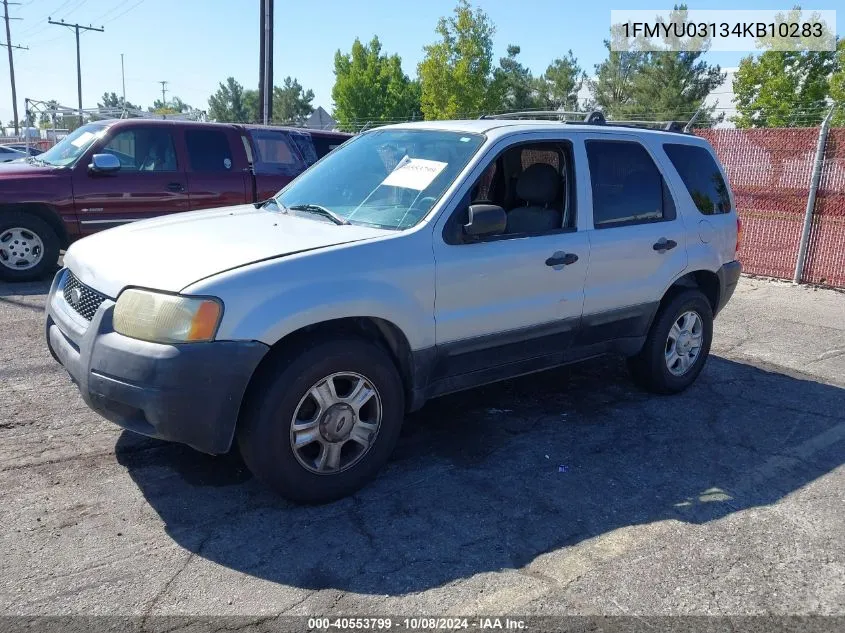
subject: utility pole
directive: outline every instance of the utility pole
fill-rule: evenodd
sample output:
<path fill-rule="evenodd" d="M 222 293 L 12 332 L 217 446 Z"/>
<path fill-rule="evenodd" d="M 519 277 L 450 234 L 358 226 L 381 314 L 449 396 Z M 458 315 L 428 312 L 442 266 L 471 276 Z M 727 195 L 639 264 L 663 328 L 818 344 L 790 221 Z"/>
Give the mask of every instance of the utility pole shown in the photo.
<path fill-rule="evenodd" d="M 20 3 L 3 0 L 6 36 L 6 43 L 4 44 L 8 50 L 12 97 L 13 113 L 15 134 L 17 137 L 19 130 L 16 96 L 16 90 L 13 57 L 13 48 L 28 50 L 24 47 L 16 46 L 12 44 L 10 32 L 10 19 L 22 19 L 20 18 L 9 18 L 8 5 L 11 4 L 16 5 Z"/>
<path fill-rule="evenodd" d="M 260 0 L 260 12 L 259 49 L 259 73 L 258 96 L 258 110 L 257 114 L 258 122 L 262 122 L 266 119 L 264 115 L 265 109 L 264 93 L 265 81 L 265 65 L 266 53 L 265 46 L 266 42 L 265 29 L 265 4 L 266 0 Z"/>
<path fill-rule="evenodd" d="M 74 29 L 76 37 L 77 66 L 78 82 L 78 105 L 80 125 L 83 123 L 82 93 L 81 72 L 80 43 L 79 37 L 80 30 L 89 31 L 104 32 L 104 28 L 93 27 L 89 24 L 88 26 L 77 24 L 66 23 L 63 18 L 60 22 L 53 21 L 48 17 L 48 24 L 63 26 Z"/>
<path fill-rule="evenodd" d="M 165 80 L 163 81 L 159 81 L 159 82 L 162 86 L 162 108 L 166 108 L 166 84 L 170 82 Z"/>
<path fill-rule="evenodd" d="M 127 109 L 126 105 L 125 86 L 124 58 L 124 54 L 121 52 L 121 65 L 122 87 L 122 109 L 121 118 L 123 118 L 123 115 L 126 114 Z"/>
<path fill-rule="evenodd" d="M 265 124 L 269 124 L 272 120 L 273 100 L 273 65 L 274 21 L 274 0 L 265 0 L 267 17 L 266 16 L 267 26 L 266 61 L 267 69 L 265 89 L 265 98 L 267 104 L 265 110 Z"/>
<path fill-rule="evenodd" d="M 273 13 L 273 0 L 261 0 L 260 27 L 260 70 L 259 93 L 259 118 L 266 126 L 272 118 L 273 74 L 273 40 L 274 36 Z"/>

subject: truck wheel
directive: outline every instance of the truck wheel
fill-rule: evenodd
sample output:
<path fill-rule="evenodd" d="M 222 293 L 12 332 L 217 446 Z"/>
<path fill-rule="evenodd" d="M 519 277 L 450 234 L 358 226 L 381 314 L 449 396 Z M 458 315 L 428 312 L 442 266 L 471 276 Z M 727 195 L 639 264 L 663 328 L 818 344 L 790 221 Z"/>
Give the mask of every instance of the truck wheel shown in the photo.
<path fill-rule="evenodd" d="M 46 274 L 54 271 L 58 261 L 60 243 L 55 231 L 41 218 L 25 212 L 1 212 L 0 217 L 0 279 L 7 281 L 29 281 L 43 278 Z"/>
<path fill-rule="evenodd" d="M 353 493 L 370 481 L 387 461 L 397 441 L 404 416 L 404 393 L 402 381 L 392 360 L 379 346 L 355 337 L 322 341 L 310 341 L 271 361 L 251 385 L 236 437 L 245 463 L 254 474 L 284 497 L 300 503 L 324 503 Z"/>
<path fill-rule="evenodd" d="M 693 383 L 703 368 L 711 347 L 713 328 L 712 309 L 706 297 L 698 290 L 689 289 L 679 293 L 660 309 L 650 330 L 642 350 L 635 356 L 628 359 L 629 370 L 635 382 L 646 389 L 655 393 L 668 394 L 681 392 Z"/>

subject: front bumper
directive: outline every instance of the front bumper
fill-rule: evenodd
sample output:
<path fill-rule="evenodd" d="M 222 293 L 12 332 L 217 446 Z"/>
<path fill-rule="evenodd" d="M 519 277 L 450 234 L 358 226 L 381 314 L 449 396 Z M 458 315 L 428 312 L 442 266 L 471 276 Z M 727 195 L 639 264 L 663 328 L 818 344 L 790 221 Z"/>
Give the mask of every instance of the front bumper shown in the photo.
<path fill-rule="evenodd" d="M 152 437 L 186 444 L 200 451 L 213 454 L 226 453 L 230 448 L 242 400 L 251 375 L 269 348 L 262 343 L 249 341 L 226 341 L 173 345 L 157 344 L 126 337 L 114 331 L 112 321 L 115 302 L 110 299 L 103 300 L 90 322 L 71 309 L 60 290 L 66 271 L 62 270 L 55 276 L 48 296 L 46 312 L 46 338 L 51 354 L 68 372 L 78 387 L 85 402 L 97 413 L 128 430 Z"/>
<path fill-rule="evenodd" d="M 717 308 L 714 313 L 714 317 L 725 306 L 735 291 L 741 272 L 741 263 L 738 261 L 731 261 L 721 266 L 717 273 L 719 281 L 720 294 Z"/>

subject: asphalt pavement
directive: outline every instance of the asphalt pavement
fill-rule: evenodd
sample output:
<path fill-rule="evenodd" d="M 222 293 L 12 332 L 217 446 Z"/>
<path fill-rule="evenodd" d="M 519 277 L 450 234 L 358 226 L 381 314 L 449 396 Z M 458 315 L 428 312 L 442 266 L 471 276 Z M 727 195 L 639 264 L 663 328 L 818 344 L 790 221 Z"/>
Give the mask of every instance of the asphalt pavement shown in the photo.
<path fill-rule="evenodd" d="M 0 615 L 101 614 L 137 615 L 420 614 L 600 614 L 604 615 L 845 614 L 845 293 L 743 278 L 734 298 L 716 322 L 713 353 L 697 383 L 681 396 L 657 397 L 639 391 L 628 378 L 621 358 L 606 358 L 440 398 L 407 418 L 398 450 L 382 476 L 356 496 L 322 507 L 297 507 L 275 497 L 251 477 L 236 454 L 213 457 L 123 431 L 89 411 L 65 373 L 50 357 L 42 337 L 45 284 L 0 285 L 0 383 Z"/>

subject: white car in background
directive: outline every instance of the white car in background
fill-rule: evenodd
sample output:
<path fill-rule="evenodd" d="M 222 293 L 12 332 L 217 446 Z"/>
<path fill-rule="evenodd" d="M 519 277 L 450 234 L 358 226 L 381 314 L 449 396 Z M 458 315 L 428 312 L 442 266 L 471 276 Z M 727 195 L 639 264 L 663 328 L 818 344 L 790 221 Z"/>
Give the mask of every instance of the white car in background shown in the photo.
<path fill-rule="evenodd" d="M 25 152 L 20 150 L 5 146 L 0 145 L 0 163 L 11 162 L 11 161 L 25 158 L 29 155 Z"/>

